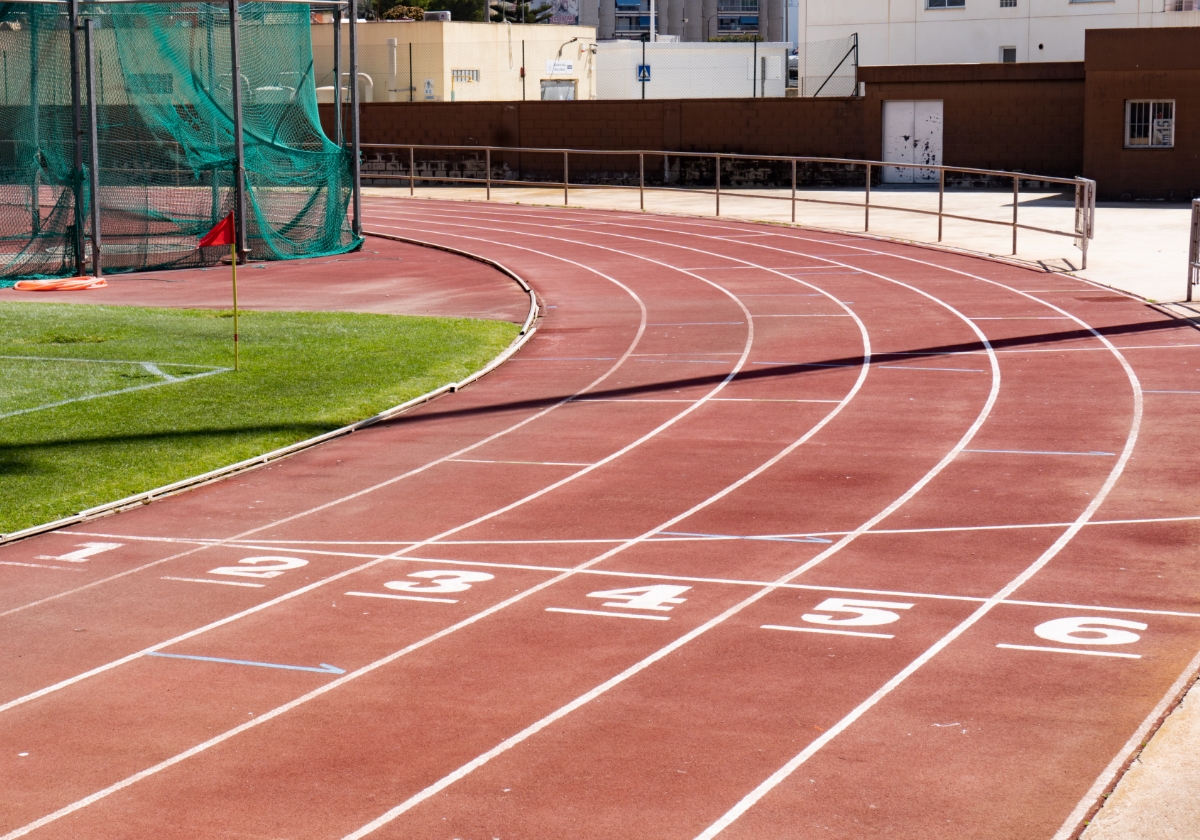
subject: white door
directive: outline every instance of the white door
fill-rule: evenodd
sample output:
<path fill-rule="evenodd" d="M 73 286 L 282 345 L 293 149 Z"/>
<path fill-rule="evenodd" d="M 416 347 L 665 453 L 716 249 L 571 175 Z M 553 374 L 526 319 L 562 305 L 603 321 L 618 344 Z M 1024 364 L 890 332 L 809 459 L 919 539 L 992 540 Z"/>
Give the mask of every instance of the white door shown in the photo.
<path fill-rule="evenodd" d="M 939 101 L 884 101 L 883 106 L 883 149 L 885 162 L 940 165 L 942 161 L 943 127 L 943 102 Z M 882 178 L 885 183 L 925 183 L 938 181 L 938 170 L 903 167 L 884 167 Z"/>

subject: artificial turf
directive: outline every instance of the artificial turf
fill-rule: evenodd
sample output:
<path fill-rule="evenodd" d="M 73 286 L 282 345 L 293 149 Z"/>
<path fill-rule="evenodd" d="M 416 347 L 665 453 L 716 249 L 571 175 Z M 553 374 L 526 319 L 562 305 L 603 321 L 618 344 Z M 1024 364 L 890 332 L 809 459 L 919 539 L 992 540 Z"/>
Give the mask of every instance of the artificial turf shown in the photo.
<path fill-rule="evenodd" d="M 242 460 L 370 416 L 470 373 L 498 354 L 517 334 L 519 327 L 509 322 L 346 313 L 240 312 L 241 370 L 220 370 L 233 367 L 231 311 L 0 302 L 0 534 L 12 532 Z M 122 393 L 77 400 L 114 391 Z"/>

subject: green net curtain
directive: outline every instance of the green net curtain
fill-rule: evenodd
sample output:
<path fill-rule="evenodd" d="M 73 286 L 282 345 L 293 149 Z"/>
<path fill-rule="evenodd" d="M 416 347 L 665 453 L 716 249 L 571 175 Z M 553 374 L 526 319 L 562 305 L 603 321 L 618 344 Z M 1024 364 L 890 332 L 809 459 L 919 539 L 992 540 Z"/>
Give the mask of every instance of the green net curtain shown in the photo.
<path fill-rule="evenodd" d="M 228 6 L 224 4 L 80 4 L 80 17 L 97 21 L 95 50 L 100 196 L 105 271 L 207 265 L 223 257 L 221 249 L 197 249 L 197 238 L 233 208 L 234 143 Z M 247 230 L 252 259 L 287 259 L 342 253 L 357 245 L 345 217 L 352 190 L 348 152 L 329 141 L 320 129 L 313 78 L 308 6 L 298 4 L 246 3 L 240 9 L 239 32 L 247 195 Z M 75 222 L 69 33 L 64 5 L 0 3 L 0 265 L 0 282 L 35 276 L 62 276 L 74 273 L 73 226 Z"/>

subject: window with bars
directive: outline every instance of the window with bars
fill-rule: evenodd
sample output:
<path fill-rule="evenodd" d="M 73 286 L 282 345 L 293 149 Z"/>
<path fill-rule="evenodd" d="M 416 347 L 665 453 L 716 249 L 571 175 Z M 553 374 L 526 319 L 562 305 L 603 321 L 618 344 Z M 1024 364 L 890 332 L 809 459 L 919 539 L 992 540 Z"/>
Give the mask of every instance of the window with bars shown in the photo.
<path fill-rule="evenodd" d="M 965 8 L 965 0 L 927 0 L 926 9 Z"/>
<path fill-rule="evenodd" d="M 1017 7 L 1017 0 L 1000 0 L 999 4 L 1001 8 L 1013 8 Z"/>
<path fill-rule="evenodd" d="M 1173 100 L 1130 100 L 1125 103 L 1125 148 L 1172 148 L 1174 143 L 1175 104 Z"/>

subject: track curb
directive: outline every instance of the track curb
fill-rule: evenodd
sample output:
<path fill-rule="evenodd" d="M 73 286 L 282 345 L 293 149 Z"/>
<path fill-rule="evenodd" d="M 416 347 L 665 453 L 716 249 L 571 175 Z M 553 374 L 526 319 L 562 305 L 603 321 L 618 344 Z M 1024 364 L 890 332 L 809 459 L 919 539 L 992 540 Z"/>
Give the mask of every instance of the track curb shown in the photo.
<path fill-rule="evenodd" d="M 488 265 L 516 282 L 529 298 L 529 310 L 518 336 L 499 354 L 483 367 L 459 381 L 448 383 L 368 418 L 251 458 L 204 473 L 84 510 L 74 515 L 0 536 L 0 546 L 129 510 L 272 463 L 395 417 L 446 394 L 458 391 L 493 371 L 518 351 L 536 332 L 536 322 L 541 313 L 536 294 L 530 285 L 515 272 L 497 261 L 452 247 L 394 235 L 366 232 L 367 235 L 447 252 Z"/>

